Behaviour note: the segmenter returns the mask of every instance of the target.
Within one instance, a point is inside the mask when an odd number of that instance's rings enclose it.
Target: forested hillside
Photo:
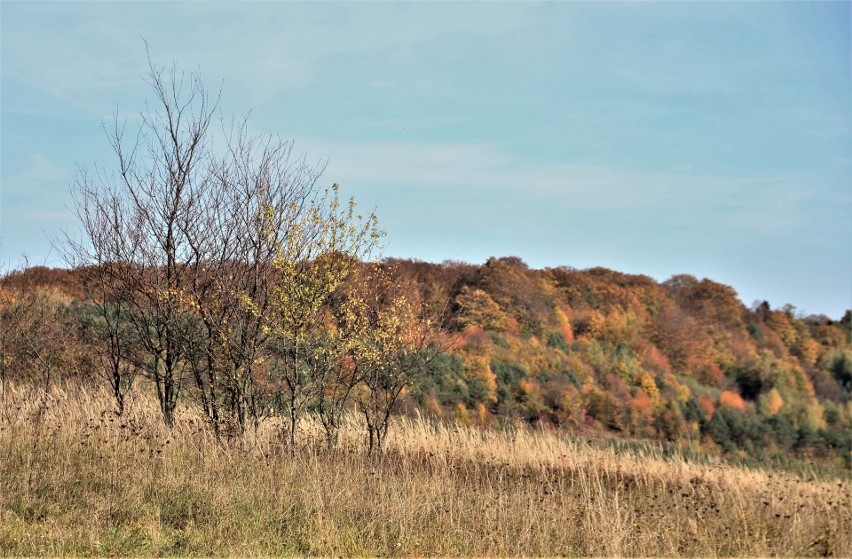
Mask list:
[[[823,316],[799,317],[792,306],[773,310],[766,301],[746,309],[732,287],[682,274],[660,284],[647,276],[629,275],[602,268],[530,270],[518,257],[490,259],[482,267],[450,262],[441,265],[407,262],[398,263],[417,278],[427,297],[451,301],[456,313],[450,326],[462,336],[457,349],[445,358],[417,388],[414,396],[428,413],[484,425],[509,418],[575,431],[605,433],[620,437],[661,439],[715,453],[756,457],[787,454],[812,459],[842,459],[849,464],[852,375],[849,310],[839,322]]]
[[[784,461],[794,458],[841,468],[849,468],[852,424],[852,351],[849,310],[838,322],[823,316],[798,316],[794,308],[773,309],[766,301],[746,308],[731,287],[681,274],[661,283],[645,276],[629,275],[602,268],[532,270],[517,257],[493,258],[481,265],[452,262],[436,264],[405,260],[386,260],[382,268],[405,300],[414,301],[424,330],[433,330],[429,344],[417,349],[421,359],[400,382],[399,398],[389,403],[391,411],[498,429],[509,423],[555,429],[585,437],[666,441],[675,448],[739,459]],[[90,270],[67,271],[32,268],[6,275],[2,284],[2,374],[4,384],[17,379],[53,383],[72,377],[109,385],[112,379],[104,373],[88,301]],[[328,384],[323,395],[306,387],[298,403],[306,411],[320,411],[333,385]],[[211,385],[179,378],[183,396],[203,400]],[[259,384],[270,382],[272,365],[259,352],[254,370]],[[350,385],[341,407],[364,405],[356,382]],[[286,398],[266,401],[284,414]],[[144,366],[135,382],[146,389]],[[327,320],[318,326],[340,331]]]

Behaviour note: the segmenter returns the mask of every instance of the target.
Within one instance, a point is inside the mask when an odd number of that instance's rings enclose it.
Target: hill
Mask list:
[[[724,456],[733,460],[782,464],[795,461],[847,470],[850,465],[852,418],[852,348],[849,311],[838,321],[822,316],[797,317],[793,308],[773,309],[765,301],[747,309],[730,286],[681,274],[661,283],[645,276],[629,275],[602,268],[583,270],[564,268],[533,270],[517,257],[492,258],[482,265],[453,262],[434,264],[408,260],[388,260],[384,264],[407,289],[416,291],[425,308],[440,309],[440,329],[448,340],[407,384],[396,407],[406,413],[481,427],[529,424],[582,436],[626,441],[657,440],[685,452]],[[4,358],[3,379],[24,378],[37,368],[55,379],[74,376],[91,379],[93,355],[80,319],[86,272],[35,268],[8,274],[3,280],[2,329]],[[51,304],[31,304],[26,317],[21,302],[37,293]]]

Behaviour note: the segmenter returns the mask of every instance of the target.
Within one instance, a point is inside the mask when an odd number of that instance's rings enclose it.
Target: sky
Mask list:
[[[852,304],[852,70],[850,2],[594,2],[242,2],[12,2],[0,2],[0,154],[0,265],[7,269],[21,264],[64,265],[51,240],[76,228],[70,191],[76,169],[117,166],[102,127],[111,125],[114,111],[132,120],[150,98],[144,37],[154,63],[199,72],[208,88],[221,93],[220,109],[225,116],[248,114],[252,130],[272,132],[295,141],[295,151],[328,163],[321,184],[337,183],[365,209],[375,209],[388,236],[384,255],[440,262],[449,259],[482,264],[489,256],[519,256],[532,267],[605,267],[664,280],[681,272],[733,286],[745,304],[767,299],[774,308],[791,303],[802,313],[840,317]]]

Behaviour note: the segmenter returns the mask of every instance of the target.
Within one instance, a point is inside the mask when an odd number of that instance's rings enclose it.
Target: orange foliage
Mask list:
[[[639,389],[633,397],[629,398],[628,402],[628,406],[630,410],[630,429],[634,434],[646,436],[652,435],[653,413],[653,402],[651,397],[643,390]]]
[[[483,403],[479,402],[476,407],[476,424],[481,427],[486,427],[489,423],[489,415],[487,409]]]
[[[521,379],[518,385],[519,391],[519,395],[522,397],[529,397],[535,395],[537,391],[537,387],[536,384],[529,380],[525,379]]]
[[[675,370],[693,369],[693,371],[701,369],[713,361],[713,341],[707,333],[696,320],[687,314],[670,301],[665,301],[662,305],[654,320],[655,340],[658,346],[668,357]]]
[[[505,330],[507,334],[514,336],[518,336],[520,333],[520,328],[518,320],[515,316],[509,315],[511,316],[507,316],[505,323]]]
[[[558,330],[563,336],[567,344],[571,345],[574,341],[574,335],[572,327],[566,313],[561,308],[557,307],[554,312],[559,326]]]
[[[655,372],[660,372],[671,373],[671,365],[668,359],[656,346],[652,345],[649,349],[647,349],[644,355],[644,363],[647,368]]]
[[[726,406],[739,411],[745,411],[746,405],[740,395],[735,392],[728,390],[722,392],[719,398],[719,406]]]
[[[814,365],[818,360],[822,352],[822,348],[818,342],[811,338],[807,338],[801,345],[799,352],[804,363],[808,365]]]
[[[563,336],[567,344],[573,344],[575,342],[572,328],[569,323],[569,325],[563,326],[559,331]]]

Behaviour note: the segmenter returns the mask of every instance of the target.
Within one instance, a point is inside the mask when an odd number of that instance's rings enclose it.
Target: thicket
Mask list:
[[[217,438],[241,436],[272,415],[288,418],[281,428],[283,442],[296,453],[298,422],[306,411],[316,412],[325,430],[328,447],[334,446],[342,414],[352,405],[364,420],[370,451],[382,448],[396,402],[442,344],[430,309],[393,267],[377,261],[382,235],[374,214],[358,214],[354,200],[341,201],[338,184],[325,189],[318,186],[324,166],[293,155],[293,143],[270,134],[250,135],[247,122],[222,118],[198,75],[155,66],[149,59],[148,81],[154,97],[128,131],[128,120],[116,115],[106,134],[117,164],[114,169],[79,170],[72,188],[80,232],[67,234],[56,244],[73,269],[73,293],[35,287],[41,270],[8,274],[0,283],[2,376],[4,395],[9,380],[35,380],[47,389],[57,375],[107,382],[120,415],[131,392],[140,380],[155,393],[165,425],[173,427],[178,403],[186,397],[199,407]]]

